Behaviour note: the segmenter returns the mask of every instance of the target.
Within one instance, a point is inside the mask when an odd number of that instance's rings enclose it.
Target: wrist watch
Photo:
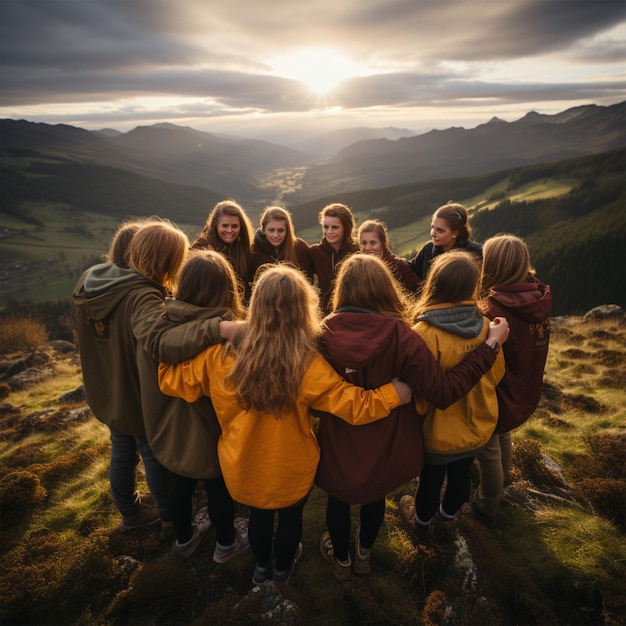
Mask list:
[[[498,341],[494,338],[488,338],[485,343],[494,350],[494,351],[497,355],[500,349],[500,345]]]

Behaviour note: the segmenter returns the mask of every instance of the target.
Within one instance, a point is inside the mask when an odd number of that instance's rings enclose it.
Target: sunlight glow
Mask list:
[[[334,50],[327,48],[303,48],[292,52],[289,56],[275,59],[271,64],[273,70],[276,75],[295,80],[305,85],[313,92],[319,95],[328,93],[346,79],[363,74],[355,62]]]

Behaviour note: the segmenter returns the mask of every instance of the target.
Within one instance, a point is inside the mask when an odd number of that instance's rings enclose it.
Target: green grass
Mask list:
[[[58,397],[80,385],[80,370],[76,358],[56,356],[53,367],[57,375],[25,391],[11,393],[5,401],[20,409],[18,418],[0,413],[0,494],[12,472],[25,472],[45,489],[45,499],[24,500],[24,518],[16,524],[4,525],[0,533],[0,584],[4,589],[0,617],[3,623],[108,624],[221,624],[260,623],[249,587],[254,558],[248,553],[221,567],[214,564],[211,557],[216,539],[211,531],[191,560],[182,562],[172,552],[171,545],[159,542],[158,527],[126,534],[117,529],[119,518],[111,500],[107,475],[109,447],[108,429],[92,417],[69,426],[64,419],[75,405],[59,406]],[[544,624],[601,623],[612,626],[623,623],[626,613],[624,520],[612,522],[595,511],[584,498],[538,502],[531,508],[503,503],[498,516],[499,528],[492,532],[465,518],[452,525],[434,524],[432,545],[424,546],[403,527],[396,508],[401,496],[415,491],[415,480],[388,494],[386,519],[373,550],[371,575],[338,585],[319,552],[318,541],[325,528],[325,494],[315,487],[304,510],[304,554],[290,585],[280,592],[299,607],[298,624],[442,624],[446,610],[455,615],[455,623],[506,624]],[[624,471],[615,466],[626,425],[623,390],[599,386],[607,367],[624,367],[625,331],[608,322],[585,325],[574,318],[553,335],[545,380],[564,393],[557,404],[544,405],[513,437],[516,449],[532,438],[541,442],[540,450],[557,460],[575,491],[580,477],[593,478],[605,469]],[[594,368],[585,380],[559,363],[574,344]],[[570,406],[573,396],[591,394],[607,405],[601,414]],[[45,428],[34,426],[20,434],[19,428],[37,411],[52,414]],[[615,435],[615,443],[590,450],[590,436]],[[513,478],[529,481],[534,490],[546,490],[532,474],[521,475],[514,463]],[[609,335],[602,345],[613,352],[608,366],[593,334]],[[465,570],[456,565],[462,545],[467,546]],[[136,565],[125,565],[115,559],[122,554],[137,560]],[[357,507],[352,508],[353,529],[358,525]],[[146,491],[145,477],[139,472],[139,487]],[[194,497],[202,503],[202,489]],[[604,609],[597,607],[600,593]]]

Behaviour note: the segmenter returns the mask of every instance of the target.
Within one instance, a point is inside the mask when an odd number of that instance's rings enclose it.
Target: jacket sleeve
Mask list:
[[[195,320],[178,325],[167,318],[165,311],[165,302],[161,293],[156,289],[142,290],[135,295],[131,310],[131,322],[133,333],[137,340],[138,345],[148,353],[155,362],[160,361],[172,363],[180,363],[193,357],[208,346],[222,341],[219,331],[219,317],[203,320]]]
[[[205,396],[210,396],[209,359],[206,351],[192,359],[176,365],[160,363],[158,369],[158,380],[161,391],[166,395],[181,398],[189,402],[194,402]]]
[[[312,409],[331,413],[349,423],[355,425],[365,424],[387,417],[391,410],[401,405],[399,397],[393,385],[389,383],[373,390],[366,390],[345,381],[322,356],[316,355],[312,363],[307,370],[304,377],[302,387],[307,402]]]
[[[436,407],[443,410],[447,408],[469,392],[486,372],[490,370],[496,359],[496,352],[484,342],[452,369],[444,372],[422,338],[412,330],[401,342],[404,347],[404,361],[400,377],[411,386],[417,395]],[[418,402],[418,412],[424,413],[424,406]]]

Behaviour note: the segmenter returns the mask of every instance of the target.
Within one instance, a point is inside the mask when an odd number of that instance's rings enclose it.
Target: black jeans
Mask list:
[[[290,566],[301,539],[302,533],[302,524],[303,510],[307,499],[306,497],[292,506],[275,510],[267,510],[250,507],[248,534],[251,549],[258,564],[264,566],[270,564],[272,556],[272,545],[274,550],[274,567],[279,570],[285,570]],[[275,535],[274,534],[274,520],[276,512],[278,516],[278,523]]]
[[[232,544],[235,538],[235,532],[233,524],[234,518],[234,503],[227,489],[222,476],[202,481],[205,487],[207,495],[207,509],[212,525],[215,530],[217,541],[222,545],[228,546]],[[193,533],[192,524],[192,497],[199,480],[172,474],[172,489],[170,502],[172,511],[172,519],[178,543],[185,543],[191,539]]]
[[[333,551],[336,558],[347,562],[350,542],[351,526],[350,505],[329,495],[327,504],[326,517],[327,526],[333,545]],[[381,526],[384,520],[385,510],[385,498],[360,506],[360,532],[359,539],[361,547],[368,549],[374,544]]]
[[[457,511],[469,498],[471,486],[470,477],[470,470],[475,457],[467,457],[447,464],[435,465],[425,463],[420,476],[419,483],[415,498],[416,516],[423,522],[429,522],[439,509],[441,489],[447,476],[447,484],[441,506],[448,515],[453,516]]]

